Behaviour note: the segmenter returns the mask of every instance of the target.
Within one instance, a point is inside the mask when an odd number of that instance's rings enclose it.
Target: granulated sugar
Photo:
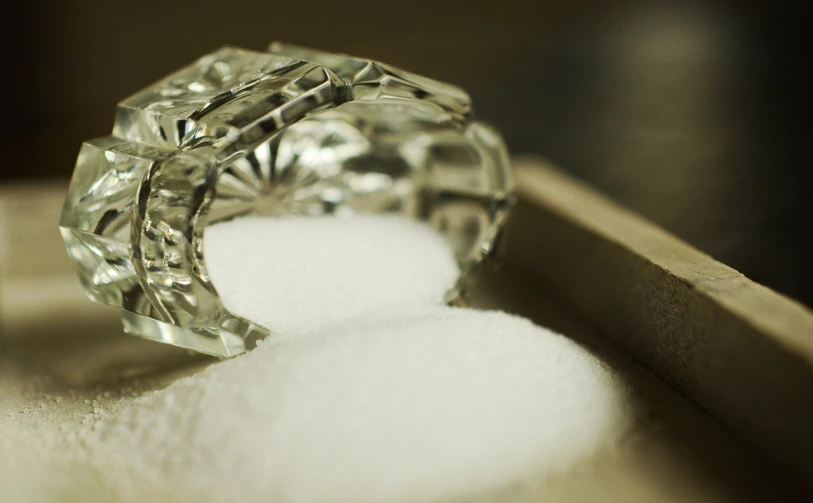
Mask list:
[[[445,293],[453,285],[458,273],[456,261],[446,241],[430,227],[415,220],[394,216],[358,216],[350,218],[320,217],[246,218],[215,225],[206,229],[204,248],[208,272],[226,307],[236,313],[266,326],[278,337],[298,334],[373,313],[393,316],[420,306],[441,304]]]
[[[602,364],[574,343],[524,319],[503,313],[439,307],[401,319],[346,323],[294,341],[262,344],[250,354],[212,366],[199,374],[176,383],[103,420],[85,439],[91,458],[104,475],[118,482],[135,501],[145,486],[187,499],[203,497],[211,501],[346,502],[434,501],[498,490],[569,468],[578,459],[591,453],[615,424],[620,405],[612,377]]]
[[[457,268],[447,244],[426,226],[403,218],[370,216],[341,220],[331,218],[245,219],[207,228],[205,252],[209,271],[226,307],[271,328],[275,336],[245,355],[211,365],[206,370],[116,408],[94,410],[81,425],[67,425],[68,446],[58,444],[55,431],[42,433],[48,444],[43,451],[67,455],[42,471],[67,473],[78,485],[61,491],[83,501],[83,494],[105,494],[104,501],[157,501],[367,503],[463,500],[493,501],[492,492],[534,484],[574,465],[617,435],[624,401],[611,372],[589,353],[566,338],[506,313],[444,307],[442,298],[457,276]]]

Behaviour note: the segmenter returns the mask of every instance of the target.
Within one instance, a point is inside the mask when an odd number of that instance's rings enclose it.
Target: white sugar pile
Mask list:
[[[343,219],[329,217],[245,218],[206,228],[204,252],[210,277],[226,307],[234,312],[264,325],[278,335],[299,334],[344,321],[369,315],[390,316],[422,306],[441,304],[445,293],[459,276],[456,261],[445,239],[429,227],[410,219],[394,216],[357,216]]]
[[[467,498],[534,482],[573,465],[616,434],[623,401],[611,373],[599,361],[570,340],[506,313],[449,308],[437,304],[457,272],[449,250],[418,224],[385,216],[343,221],[319,218],[307,223],[299,219],[236,221],[208,229],[207,263],[225,304],[242,313],[292,335],[308,333],[308,337],[284,337],[263,343],[249,354],[222,362],[107,415],[79,437],[91,466],[111,484],[122,500],[283,502],[415,502]]]

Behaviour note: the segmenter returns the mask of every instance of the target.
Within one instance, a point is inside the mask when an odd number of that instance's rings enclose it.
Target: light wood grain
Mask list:
[[[797,470],[802,476],[813,477],[813,314],[805,307],[754,282],[602,196],[548,164],[533,158],[519,161],[516,167],[520,198],[508,247],[508,262],[524,267],[540,282],[658,374],[728,426]]]

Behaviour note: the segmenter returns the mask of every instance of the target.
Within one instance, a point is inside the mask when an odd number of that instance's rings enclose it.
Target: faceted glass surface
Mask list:
[[[266,53],[224,47],[120,103],[112,136],[86,142],[81,149],[60,222],[61,231],[86,291],[93,300],[121,308],[126,332],[222,357],[240,354],[270,331],[225,310],[207,274],[202,243],[206,224],[247,215],[308,215],[394,212],[428,221],[447,237],[455,250],[465,278],[470,268],[490,257],[512,204],[510,167],[504,145],[497,132],[471,118],[471,103],[463,90],[372,61],[274,43]],[[450,292],[450,300],[460,293],[460,285]]]
[[[131,223],[137,194],[144,176],[153,164],[168,152],[111,137],[87,141],[81,148],[65,202],[60,222],[60,227],[69,255],[77,264],[83,286],[93,301],[119,307],[136,303],[143,293],[130,257]]]
[[[227,143],[236,144],[227,149],[229,153],[256,139],[262,139],[271,133],[300,118],[306,113],[333,106],[335,86],[342,83],[323,69],[310,62],[230,47],[226,47],[201,58],[191,65],[124,100],[118,105],[113,136],[141,143],[164,147],[195,146],[214,143],[221,147]]]

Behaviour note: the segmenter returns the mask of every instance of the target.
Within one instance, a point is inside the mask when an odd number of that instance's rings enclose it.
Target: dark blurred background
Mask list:
[[[505,135],[513,153],[539,153],[720,260],[771,287],[813,306],[813,265],[811,249],[811,188],[807,151],[811,128],[807,110],[809,51],[801,36],[807,20],[803,7],[765,2],[614,2],[478,0],[427,3],[311,0],[304,2],[253,1],[137,2],[118,3],[104,0],[37,0],[7,4],[2,10],[2,102],[0,183],[69,176],[81,141],[106,134],[112,126],[114,103],[167,73],[226,43],[260,50],[274,39],[375,58],[465,87],[473,96],[479,117],[495,124]]]

